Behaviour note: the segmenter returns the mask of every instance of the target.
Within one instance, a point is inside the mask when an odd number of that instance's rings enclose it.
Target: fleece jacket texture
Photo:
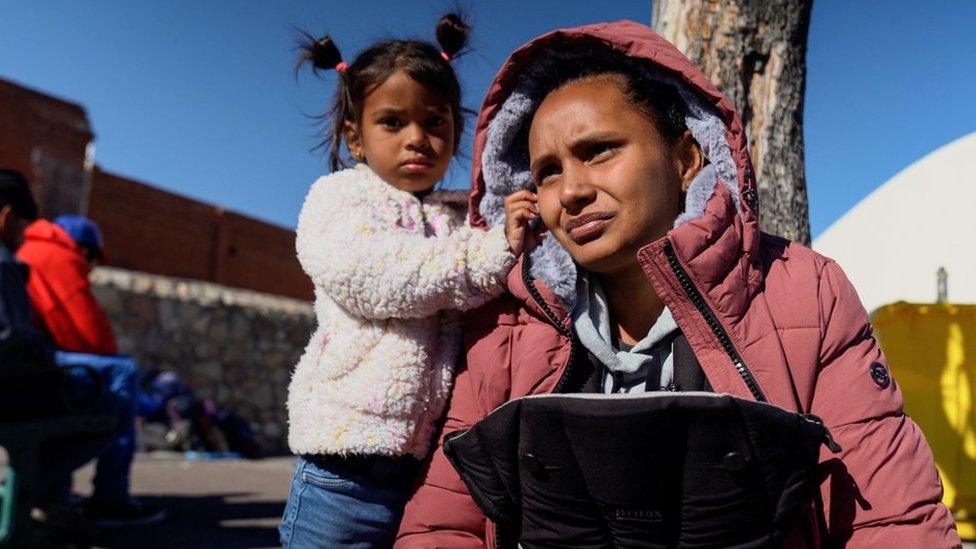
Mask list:
[[[486,231],[466,226],[463,196],[456,192],[434,192],[421,199],[386,183],[364,164],[320,178],[312,185],[300,213],[296,239],[297,256],[314,283],[317,326],[293,374],[288,393],[289,445],[296,454],[365,454],[426,457],[432,441],[435,423],[442,415],[458,357],[461,311],[479,306],[503,292],[505,278],[514,261],[502,228]]]

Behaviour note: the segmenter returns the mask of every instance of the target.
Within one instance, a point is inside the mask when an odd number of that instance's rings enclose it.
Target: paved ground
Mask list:
[[[250,548],[279,546],[276,528],[286,500],[294,461],[290,456],[251,461],[244,460],[186,461],[181,454],[169,453],[138,454],[133,468],[132,493],[144,501],[158,504],[167,510],[168,518],[160,524],[105,531],[94,540],[97,547],[118,548],[136,547],[140,549],[163,548]],[[90,492],[90,479],[94,469],[88,466],[75,475],[75,491],[84,495]]]
[[[241,460],[187,461],[180,453],[138,454],[134,465],[132,483],[133,493],[142,500],[164,506],[169,516],[163,523],[101,532],[95,540],[95,547],[152,549],[157,548],[205,548],[236,549],[278,546],[277,527],[287,496],[294,461],[293,457],[281,457],[252,461]],[[93,469],[90,465],[75,475],[75,492],[84,495],[89,494]],[[976,543],[964,543],[965,549],[976,549]]]

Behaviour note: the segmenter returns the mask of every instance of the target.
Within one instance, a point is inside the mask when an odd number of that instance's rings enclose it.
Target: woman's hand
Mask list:
[[[541,239],[541,235],[546,229],[541,220],[537,227],[532,227],[532,222],[539,219],[536,194],[528,190],[520,190],[505,198],[505,233],[511,250],[516,257],[534,248]]]

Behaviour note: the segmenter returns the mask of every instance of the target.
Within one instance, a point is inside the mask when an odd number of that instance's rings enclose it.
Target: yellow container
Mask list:
[[[906,411],[921,427],[932,449],[944,488],[943,502],[951,509],[956,519],[960,536],[965,540],[976,540],[976,305],[930,304],[912,304],[899,302],[878,308],[870,315],[876,335],[904,397]]]

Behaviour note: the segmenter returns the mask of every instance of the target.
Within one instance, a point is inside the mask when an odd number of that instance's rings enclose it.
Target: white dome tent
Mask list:
[[[948,274],[948,300],[955,303],[976,303],[976,131],[942,147],[906,168],[862,200],[816,239],[813,246],[817,251],[838,261],[855,286],[869,312],[884,304],[900,301],[924,303],[937,301],[937,271],[943,266]]]

